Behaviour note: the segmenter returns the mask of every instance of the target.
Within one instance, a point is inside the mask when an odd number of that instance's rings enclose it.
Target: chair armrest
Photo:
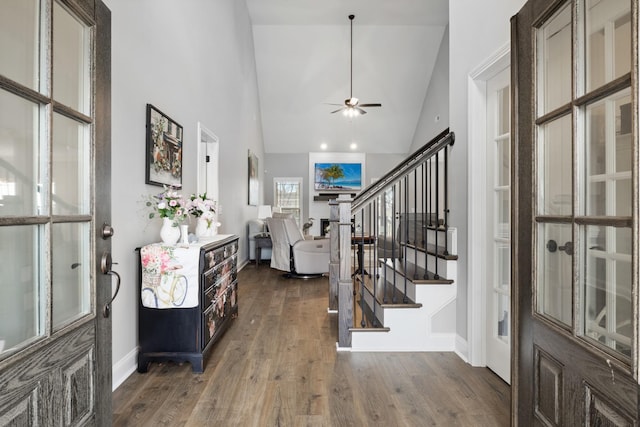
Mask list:
[[[330,252],[330,239],[319,239],[317,240],[300,240],[295,243],[292,247],[294,252]]]

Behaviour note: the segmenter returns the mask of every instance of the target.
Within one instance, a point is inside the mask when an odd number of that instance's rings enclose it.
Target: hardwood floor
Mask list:
[[[453,353],[353,353],[336,351],[337,331],[337,315],[327,313],[328,282],[326,278],[305,281],[283,279],[278,272],[263,264],[258,267],[252,264],[239,271],[239,316],[214,348],[202,374],[193,374],[189,364],[151,364],[147,374],[134,373],[113,394],[114,425],[119,426],[450,426],[509,426],[510,387],[486,368],[472,368]]]

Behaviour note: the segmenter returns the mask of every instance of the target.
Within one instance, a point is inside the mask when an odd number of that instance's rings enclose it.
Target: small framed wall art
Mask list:
[[[259,193],[258,164],[258,157],[253,153],[249,149],[248,156],[248,204],[252,206],[258,206]]]
[[[183,127],[152,105],[147,103],[146,124],[146,184],[182,188]]]

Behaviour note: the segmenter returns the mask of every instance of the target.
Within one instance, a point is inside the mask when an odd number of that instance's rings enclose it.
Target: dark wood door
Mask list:
[[[581,425],[621,426],[638,424],[638,119],[638,54],[637,50],[638,2],[627,0],[591,0],[581,1],[529,0],[512,21],[512,97],[514,104],[512,215],[514,306],[515,319],[512,414],[514,425],[576,426]]]
[[[0,181],[0,286],[3,294],[0,300],[0,425],[111,425],[111,322],[103,313],[103,306],[111,299],[112,276],[102,273],[101,258],[110,251],[109,233],[103,234],[103,224],[109,222],[110,208],[110,12],[100,0],[10,0],[0,2]]]

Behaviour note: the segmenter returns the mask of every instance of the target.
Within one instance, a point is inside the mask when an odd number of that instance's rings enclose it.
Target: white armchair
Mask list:
[[[329,239],[305,240],[301,231],[292,217],[266,218],[272,241],[271,267],[282,271],[289,272],[288,277],[308,278],[328,273],[330,244]]]

